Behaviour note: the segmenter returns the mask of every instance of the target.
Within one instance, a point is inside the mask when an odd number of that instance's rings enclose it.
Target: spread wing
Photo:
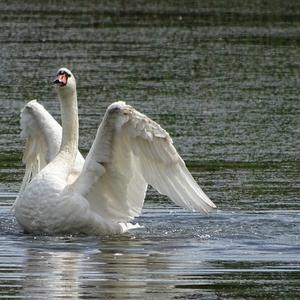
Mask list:
[[[26,166],[25,174],[23,180],[20,192],[21,193],[25,187],[35,175],[51,161],[55,157],[59,150],[61,143],[62,133],[62,129],[58,122],[50,115],[44,107],[35,100],[32,100],[25,105],[21,112],[20,118],[21,134],[21,138],[26,141],[23,156],[23,161]],[[71,175],[78,177],[79,174],[83,166],[84,162],[82,155],[78,152],[75,165]]]
[[[140,214],[144,201],[147,185],[150,184],[162,194],[166,195],[178,205],[196,211],[206,213],[216,207],[212,201],[208,198],[195,181],[186,167],[184,162],[175,149],[167,132],[156,123],[123,102],[116,102],[109,107],[99,128],[94,142],[85,162],[84,167],[80,175],[73,185],[74,189],[88,200],[93,210],[111,221],[123,222],[128,221]]]

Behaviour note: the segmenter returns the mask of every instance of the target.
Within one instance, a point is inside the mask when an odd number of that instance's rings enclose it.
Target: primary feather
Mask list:
[[[92,208],[109,220],[122,221],[129,221],[140,214],[144,201],[147,185],[150,184],[161,193],[167,196],[177,204],[186,208],[206,213],[215,207],[211,201],[204,193],[190,174],[181,158],[177,152],[168,133],[155,122],[123,102],[117,102],[110,105],[98,130],[96,138],[85,162],[84,168],[79,177],[73,184],[74,188],[88,200]]]

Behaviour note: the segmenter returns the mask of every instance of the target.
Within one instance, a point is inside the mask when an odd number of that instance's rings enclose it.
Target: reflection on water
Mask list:
[[[66,295],[74,299],[78,298],[80,294],[79,287],[79,264],[82,257],[81,253],[61,251],[44,251],[28,248],[24,256],[25,260],[24,264],[23,273],[22,287],[19,292],[19,296],[26,297],[56,299],[59,297]]]
[[[21,298],[31,297],[41,299],[54,299],[67,296],[71,298],[146,299],[172,299],[194,297],[204,297],[208,299],[215,299],[219,297],[261,297],[278,296],[278,289],[283,297],[295,295],[299,286],[299,233],[300,229],[299,212],[278,212],[274,211],[256,212],[219,212],[212,216],[203,217],[171,206],[166,208],[161,204],[147,204],[139,221],[145,227],[122,236],[91,237],[87,236],[38,236],[24,235],[11,216],[6,205],[2,211],[7,213],[1,216],[0,224],[3,228],[3,220],[10,218],[10,231],[1,235],[0,288],[3,294]]]
[[[0,229],[0,297],[47,299],[70,298],[168,299],[269,298],[295,299],[299,293],[299,174],[299,36],[299,1],[221,1],[88,1],[75,0],[66,8],[59,1],[13,1],[1,2],[0,9]],[[80,123],[80,147],[84,154],[88,151],[106,107],[114,100],[125,100],[162,124],[170,133],[176,146],[197,180],[219,208],[218,212],[208,217],[198,216],[173,207],[165,198],[150,190],[145,210],[138,221],[146,227],[122,237],[57,237],[24,235],[14,220],[10,208],[20,185],[24,170],[21,163],[22,145],[19,139],[19,112],[25,101],[37,98],[59,120],[59,107],[51,83],[53,75],[60,66],[70,67],[78,79],[78,88]]]

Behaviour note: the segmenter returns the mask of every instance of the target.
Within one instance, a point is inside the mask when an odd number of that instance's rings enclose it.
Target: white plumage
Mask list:
[[[128,223],[141,213],[148,183],[161,193],[167,196],[178,205],[191,210],[206,213],[216,207],[197,184],[186,167],[184,162],[177,152],[168,133],[155,122],[123,102],[115,102],[109,106],[99,127],[93,144],[85,161],[78,150],[78,126],[76,84],[74,76],[69,70],[62,68],[57,75],[56,83],[62,111],[62,128],[46,110],[35,100],[28,103],[21,112],[21,136],[27,140],[23,160],[26,165],[26,170],[22,186],[14,207],[17,219],[25,231],[41,233],[73,232],[94,233],[120,233],[139,226]]]

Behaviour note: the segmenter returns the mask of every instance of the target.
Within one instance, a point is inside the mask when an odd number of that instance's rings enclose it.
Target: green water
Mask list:
[[[300,283],[300,181],[299,170],[300,106],[299,101],[300,5],[298,1],[125,1],[74,1],[66,5],[60,1],[0,1],[0,271],[0,298],[55,299],[59,298],[154,299],[236,299],[252,298],[298,299]],[[87,154],[106,107],[113,101],[124,100],[161,124],[171,135],[178,150],[196,179],[219,208],[218,212],[206,217],[184,211],[150,189],[144,211],[137,221],[145,227],[121,237],[57,237],[24,235],[18,226],[10,209],[20,185],[24,171],[21,161],[23,144],[19,137],[19,113],[25,102],[36,98],[59,120],[59,106],[51,82],[57,69],[62,66],[70,67],[77,78],[80,121],[80,149]]]

